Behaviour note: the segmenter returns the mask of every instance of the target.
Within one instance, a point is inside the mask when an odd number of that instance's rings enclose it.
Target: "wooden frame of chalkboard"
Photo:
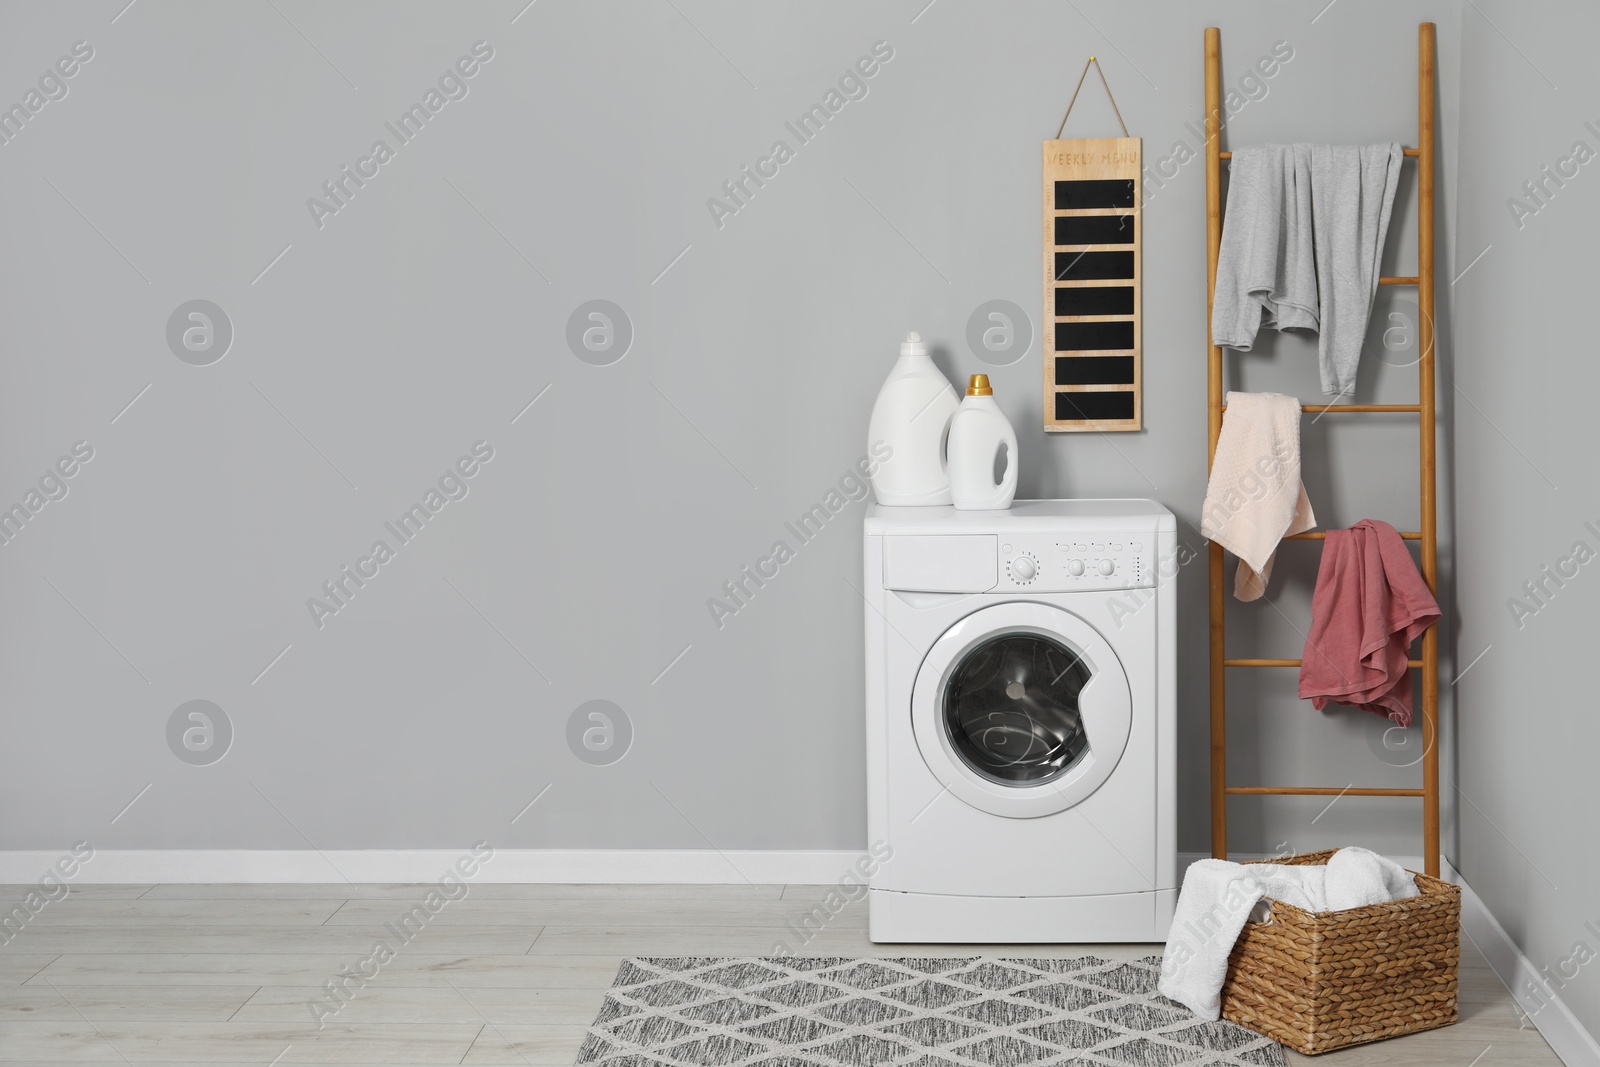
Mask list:
[[[1044,280],[1043,419],[1047,432],[1142,430],[1142,377],[1140,305],[1141,253],[1141,138],[1126,137],[1043,141],[1043,276]]]

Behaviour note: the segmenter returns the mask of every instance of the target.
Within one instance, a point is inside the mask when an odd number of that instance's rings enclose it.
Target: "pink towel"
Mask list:
[[[1440,617],[1439,608],[1398,533],[1389,524],[1369,518],[1346,530],[1328,530],[1313,598],[1311,626],[1302,659],[1298,694],[1320,710],[1331,700],[1385,716],[1401,726],[1409,726],[1412,714],[1411,682],[1407,662],[1411,643]]]

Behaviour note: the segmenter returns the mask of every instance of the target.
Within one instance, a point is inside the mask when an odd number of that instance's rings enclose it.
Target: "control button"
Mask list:
[[[1094,543],[1092,547],[1097,552],[1104,552],[1107,546],[1103,543]]]
[[[1088,552],[1088,546],[1083,543],[1076,543],[1074,547],[1079,552]]]
[[[1119,543],[1113,543],[1109,546],[1112,552],[1120,553],[1124,551],[1124,546]]]
[[[1115,570],[1115,561],[1108,559],[1103,559],[1098,563],[1098,568],[1101,575],[1105,576],[1109,576],[1113,574]]]
[[[1134,552],[1142,552],[1144,547],[1142,542],[1135,541],[1131,543],[1131,547]]]
[[[1011,544],[1007,543],[1002,546],[1002,550],[1004,554],[1009,555],[1013,552],[1013,548]]]
[[[1031,557],[1021,556],[1012,561],[1011,568],[1014,576],[1021,581],[1030,581],[1037,575],[1037,567],[1035,562]]]
[[[1079,559],[1068,560],[1067,566],[1068,572],[1074,576],[1080,576],[1084,574],[1085,570],[1085,565],[1083,560]]]

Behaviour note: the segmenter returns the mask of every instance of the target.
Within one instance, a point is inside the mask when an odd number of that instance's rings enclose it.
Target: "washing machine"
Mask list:
[[[946,507],[871,507],[865,521],[867,752],[870,845],[885,859],[869,879],[869,935],[874,942],[1144,942],[1165,940],[1177,888],[1175,828],[1175,518],[1165,507],[1148,500],[1019,500],[1007,511],[965,512]]]

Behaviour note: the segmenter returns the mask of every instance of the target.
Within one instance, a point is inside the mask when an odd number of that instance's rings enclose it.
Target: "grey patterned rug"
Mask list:
[[[1206,1022],[1154,992],[1161,958],[1152,955],[1128,964],[1090,957],[1066,959],[933,958],[626,958],[579,1053],[577,1063],[623,1067],[998,1067],[1080,1064],[1086,1067],[1169,1067],[1213,1064],[1282,1067],[1285,1061],[1281,1045],[1229,1022]]]

